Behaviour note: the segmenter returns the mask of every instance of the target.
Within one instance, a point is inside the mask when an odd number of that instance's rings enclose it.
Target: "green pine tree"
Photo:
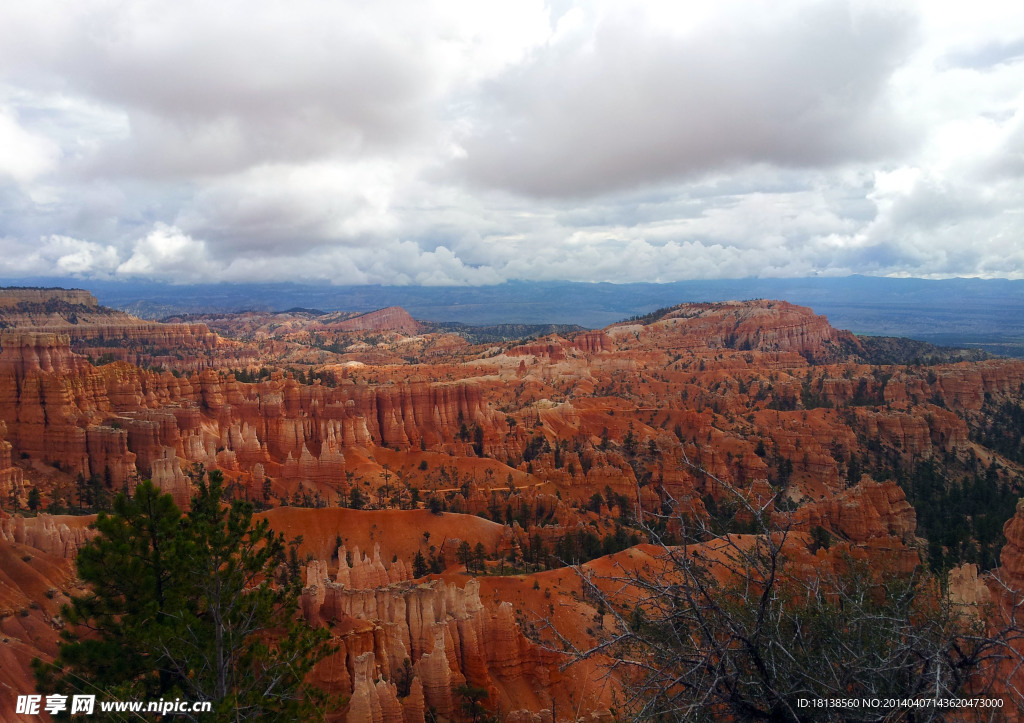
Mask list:
[[[158,651],[173,612],[185,606],[181,586],[174,586],[173,552],[181,515],[170,496],[162,494],[148,481],[137,486],[135,498],[118,495],[111,514],[100,513],[95,524],[99,534],[79,551],[76,561],[79,577],[91,586],[91,591],[64,607],[63,614],[71,625],[95,629],[98,635],[81,638],[69,627],[54,665],[36,665],[37,680],[41,692],[81,691],[91,693],[101,690],[115,697],[159,697],[171,692],[178,683],[170,670],[160,667]]]
[[[468,572],[472,572],[472,563],[474,559],[473,553],[470,544],[464,540],[459,545],[456,553],[458,561],[463,564]]]
[[[311,629],[297,616],[298,585],[274,586],[271,581],[286,548],[283,537],[270,530],[266,520],[253,524],[253,505],[236,500],[229,508],[223,502],[222,476],[211,471],[208,482],[200,469],[194,478],[198,489],[190,511],[183,516],[168,495],[161,494],[149,481],[139,484],[134,499],[118,494],[112,514],[101,513],[96,524],[99,534],[81,550],[77,559],[79,575],[92,590],[65,607],[64,613],[71,625],[54,664],[35,663],[39,691],[104,693],[116,699],[174,697],[213,701],[213,720],[244,720],[260,718],[307,720],[314,716],[324,694],[303,682],[308,671],[330,651],[326,632]],[[77,634],[83,627],[91,631],[87,637]]]
[[[424,557],[421,551],[417,551],[417,552],[413,559],[412,568],[414,578],[419,578],[424,576],[427,574],[428,570]]]
[[[41,494],[37,487],[33,486],[29,491],[28,498],[28,506],[30,510],[35,511],[41,506]]]

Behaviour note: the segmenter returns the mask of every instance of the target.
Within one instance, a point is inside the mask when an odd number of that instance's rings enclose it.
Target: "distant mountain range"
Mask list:
[[[591,329],[682,302],[773,298],[807,306],[828,317],[832,325],[863,335],[902,336],[942,345],[982,349],[997,354],[1024,357],[1024,280],[984,279],[923,280],[852,276],[838,278],[746,279],[627,284],[517,281],[482,287],[414,287],[305,285],[296,283],[171,285],[151,282],[112,282],[63,278],[36,278],[5,281],[15,285],[80,287],[92,291],[103,304],[153,320],[184,313],[254,310],[283,310],[298,307],[328,311],[366,311],[400,305],[418,320],[479,325],[518,324],[577,324]]]

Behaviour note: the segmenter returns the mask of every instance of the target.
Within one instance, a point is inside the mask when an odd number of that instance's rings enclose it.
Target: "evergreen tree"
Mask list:
[[[473,723],[482,723],[486,721],[494,720],[491,716],[487,715],[487,710],[483,703],[488,698],[488,690],[484,688],[467,684],[463,684],[456,688],[456,692],[462,699],[462,707],[469,720]]]
[[[413,559],[412,568],[414,578],[419,578],[424,576],[427,574],[428,570],[425,559],[421,551],[417,551],[417,552]]]
[[[473,446],[475,454],[479,457],[483,457],[483,445],[484,439],[482,426],[478,425],[474,425],[474,437]]]
[[[271,578],[285,545],[283,535],[273,533],[265,519],[253,525],[251,504],[235,501],[230,508],[222,506],[221,473],[212,471],[208,485],[199,477],[199,490],[176,542],[177,569],[196,605],[187,605],[173,617],[173,639],[164,645],[164,656],[185,682],[184,691],[193,698],[215,700],[215,709],[222,717],[252,719],[270,714],[303,720],[313,712],[319,691],[303,689],[303,677],[328,651],[325,632],[317,632],[296,621],[300,583],[293,574],[290,586],[275,588],[265,580]],[[266,633],[275,629],[283,632],[276,640],[267,638]],[[299,540],[288,549],[293,557]]]
[[[76,561],[79,577],[91,585],[91,591],[63,608],[63,613],[70,625],[84,625],[97,631],[98,635],[80,639],[74,632],[65,632],[58,658],[53,665],[37,665],[37,680],[41,691],[105,691],[116,697],[159,697],[171,692],[177,683],[171,671],[160,667],[158,650],[170,620],[171,611],[179,609],[187,602],[181,597],[183,590],[173,584],[172,551],[181,515],[169,495],[163,495],[148,481],[139,485],[133,498],[118,495],[111,515],[100,513],[95,524],[98,534],[79,551]]]
[[[465,540],[460,543],[457,549],[457,560],[465,566],[467,571],[472,572],[471,565],[474,559],[473,553],[470,544]]]
[[[360,509],[365,505],[366,501],[365,497],[362,492],[358,487],[352,486],[349,496],[349,504],[352,509]]]
[[[199,469],[191,511],[183,516],[171,499],[148,482],[140,483],[133,498],[118,494],[111,514],[100,513],[96,524],[99,534],[82,548],[77,559],[79,575],[92,589],[63,609],[70,624],[91,630],[86,638],[70,627],[54,664],[34,663],[40,691],[104,693],[116,699],[174,697],[213,701],[215,720],[280,719],[307,720],[323,697],[319,690],[304,685],[303,679],[315,663],[329,653],[324,632],[315,631],[297,620],[298,585],[275,587],[270,583],[286,547],[282,536],[271,531],[266,520],[253,524],[251,504],[239,501],[223,506],[222,476],[212,471],[208,483]]]
[[[623,440],[623,447],[627,455],[631,457],[636,456],[638,443],[633,431],[632,423],[631,422],[627,434]]]
[[[474,555],[477,565],[478,570],[482,572],[485,571],[486,549],[482,543],[478,542],[474,548]]]

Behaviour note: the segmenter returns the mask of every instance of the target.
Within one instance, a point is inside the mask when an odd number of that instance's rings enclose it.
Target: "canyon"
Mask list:
[[[31,685],[30,657],[54,658],[61,626],[60,603],[80,591],[72,559],[94,532],[88,525],[110,497],[149,479],[187,510],[199,469],[222,471],[230,498],[251,501],[274,529],[300,540],[305,572],[300,612],[310,624],[328,630],[338,648],[311,675],[317,684],[348,701],[329,720],[422,722],[431,711],[444,719],[461,719],[460,689],[481,689],[485,707],[509,721],[610,720],[622,685],[608,656],[596,655],[574,664],[557,643],[564,639],[585,650],[615,626],[586,591],[582,580],[609,578],[611,570],[659,558],[648,533],[655,517],[670,508],[720,525],[724,535],[745,532],[723,484],[769,512],[798,542],[794,556],[810,566],[845,554],[945,570],[963,604],[1013,600],[1024,584],[1024,455],[1015,421],[1024,404],[1024,361],[945,354],[941,362],[887,358],[872,341],[835,328],[808,308],[772,300],[684,304],[599,329],[480,343],[452,331],[433,331],[396,306],[371,313],[243,312],[153,322],[104,308],[82,290],[0,289],[0,594],[0,710]],[[962,532],[948,533],[968,489],[991,504],[963,514]],[[811,551],[812,539],[829,539],[828,549]]]

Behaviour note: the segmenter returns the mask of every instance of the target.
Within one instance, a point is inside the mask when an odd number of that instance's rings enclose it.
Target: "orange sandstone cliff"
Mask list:
[[[113,495],[148,477],[187,508],[194,465],[223,471],[230,496],[254,501],[276,530],[303,537],[302,553],[309,556],[301,610],[308,621],[328,629],[340,647],[314,671],[316,680],[351,700],[338,719],[418,721],[432,708],[442,715],[461,714],[460,684],[483,688],[488,707],[512,720],[539,721],[576,706],[582,715],[604,716],[617,684],[598,660],[562,671],[565,658],[539,643],[548,624],[580,645],[598,640],[606,620],[586,599],[566,561],[580,561],[599,574],[618,564],[649,562],[644,526],[669,509],[700,517],[727,533],[743,532],[744,519],[731,508],[727,484],[792,528],[804,563],[817,565],[809,535],[827,535],[837,549],[896,563],[901,570],[932,560],[957,569],[955,586],[963,600],[975,600],[997,562],[1005,579],[1024,579],[1024,517],[997,520],[985,508],[970,512],[970,538],[949,543],[936,526],[936,502],[975,489],[999,503],[1024,492],[1009,411],[1024,405],[1024,362],[1000,359],[909,365],[890,363],[864,340],[834,328],[811,310],[778,301],[689,304],[599,330],[476,345],[450,333],[429,333],[400,308],[359,315],[310,313],[221,315],[208,322],[234,341],[193,320],[160,325],[101,308],[86,291],[0,290],[0,456],[0,497],[11,514],[0,520],[0,548],[47,559],[53,588],[69,589],[67,562],[88,537],[87,518],[60,514],[84,507],[79,489],[84,479]],[[9,583],[7,628],[39,585],[27,579]],[[36,649],[52,657],[57,623],[26,604],[33,625],[49,626]],[[24,517],[32,488],[48,513]],[[417,554],[429,570],[413,571]]]

